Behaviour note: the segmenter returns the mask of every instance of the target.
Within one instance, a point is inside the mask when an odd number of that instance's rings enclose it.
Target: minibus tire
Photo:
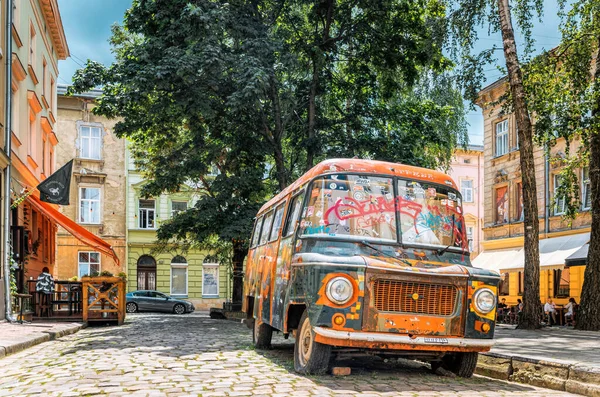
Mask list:
[[[467,378],[472,377],[476,367],[478,359],[478,352],[460,352],[458,353],[447,354],[443,359],[444,364],[443,368],[453,373],[460,377]]]
[[[256,349],[268,349],[271,347],[271,343],[273,331],[273,329],[270,325],[265,323],[259,323],[258,319],[253,319],[253,343]]]
[[[331,354],[331,346],[319,343],[315,341],[315,334],[310,324],[308,317],[308,310],[305,309],[300,320],[298,329],[296,334],[296,338],[294,346],[294,367],[296,372],[308,375],[308,374],[317,375],[323,374],[327,371]]]

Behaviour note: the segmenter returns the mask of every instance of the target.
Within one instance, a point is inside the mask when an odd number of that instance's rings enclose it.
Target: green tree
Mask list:
[[[527,93],[524,87],[521,62],[518,56],[511,12],[511,3],[517,24],[524,34],[527,54],[532,47],[531,30],[534,17],[532,11],[542,14],[543,1],[539,0],[491,0],[487,1],[475,0],[456,0],[450,21],[458,49],[457,53],[463,60],[463,75],[467,97],[473,100],[481,82],[483,61],[490,60],[492,51],[487,51],[473,56],[473,46],[477,39],[477,28],[485,22],[489,23],[491,29],[500,33],[503,41],[503,50],[508,78],[509,92],[507,105],[514,112],[517,126],[523,186],[524,224],[524,248],[525,258],[524,271],[523,316],[518,327],[528,329],[540,328],[539,313],[541,304],[539,296],[539,230],[536,183],[533,150],[533,129]]]
[[[549,150],[561,137],[566,140],[565,158],[555,158],[551,161],[560,161],[563,167],[560,173],[562,182],[556,198],[563,200],[567,203],[566,217],[573,219],[581,208],[579,169],[588,166],[591,189],[591,237],[576,327],[585,330],[600,330],[600,291],[598,287],[600,283],[600,66],[597,61],[600,57],[600,2],[591,0],[580,0],[569,4],[569,10],[565,13],[565,2],[561,1],[561,14],[564,20],[561,26],[562,40],[558,47],[535,58],[527,68],[526,86],[530,96],[530,105],[536,116],[535,134],[538,142]],[[576,139],[581,139],[581,144],[576,152],[571,152],[571,143]]]
[[[193,0],[134,0],[121,26],[114,26],[111,42],[116,61],[107,67],[91,61],[74,75],[73,93],[99,86],[104,88],[93,112],[112,118],[120,118],[114,132],[130,140],[137,166],[149,180],[142,193],[148,195],[178,190],[185,183],[204,192],[195,207],[159,227],[158,240],[200,243],[214,234],[233,243],[235,275],[248,247],[240,242],[250,236],[253,216],[268,196],[288,185],[290,181],[324,156],[365,156],[434,167],[447,164],[456,145],[465,141],[464,110],[453,81],[445,74],[451,63],[442,55],[445,10],[440,1],[385,0],[376,4],[366,1],[312,1],[298,0],[287,2]],[[234,299],[241,298],[241,283],[234,281]]]

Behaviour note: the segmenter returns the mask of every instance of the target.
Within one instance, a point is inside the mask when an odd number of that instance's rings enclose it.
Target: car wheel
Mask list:
[[[271,344],[273,329],[270,325],[260,322],[255,318],[253,321],[253,340],[254,346],[258,349],[269,349],[271,346]]]
[[[181,304],[176,304],[173,309],[173,312],[176,314],[184,314],[185,312],[185,307]]]
[[[300,320],[300,325],[297,331],[294,349],[294,369],[301,374],[312,374],[316,375],[325,373],[327,371],[331,352],[331,346],[319,343],[315,341],[315,334],[309,321],[307,309],[305,310]]]
[[[129,313],[134,313],[138,311],[138,307],[136,303],[132,302],[128,302],[126,305],[126,312]]]

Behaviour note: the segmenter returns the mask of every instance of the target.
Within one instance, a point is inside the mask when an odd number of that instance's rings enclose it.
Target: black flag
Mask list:
[[[70,185],[73,161],[71,160],[58,170],[38,185],[37,188],[40,192],[40,197],[41,201],[48,202],[54,204],[69,205]]]

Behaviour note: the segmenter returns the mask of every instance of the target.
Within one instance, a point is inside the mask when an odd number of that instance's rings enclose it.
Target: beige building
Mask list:
[[[11,159],[12,163],[11,178],[12,201],[11,228],[13,257],[19,265],[16,275],[19,289],[26,289],[26,279],[37,278],[44,266],[54,270],[57,223],[55,206],[40,202],[36,186],[55,171],[55,148],[58,143],[56,119],[56,83],[58,75],[58,61],[66,59],[69,53],[56,0],[33,0],[29,1],[13,1],[12,54],[3,54],[11,57],[12,75],[11,88],[12,92]]]
[[[57,168],[74,159],[70,195],[70,205],[61,207],[61,212],[69,218],[110,245],[119,259],[120,265],[111,256],[83,242],[61,227],[58,233],[57,263],[55,274],[58,278],[63,279],[108,271],[114,274],[125,272],[126,229],[125,222],[125,141],[116,137],[113,131],[114,121],[92,114],[95,99],[101,91],[93,91],[73,96],[65,96],[67,86],[58,86],[58,132],[60,143],[56,148]]]
[[[503,277],[499,295],[507,298],[508,303],[514,304],[523,291],[523,272],[524,264],[523,241],[523,207],[522,182],[516,126],[514,114],[503,115],[497,102],[507,88],[507,81],[502,79],[483,89],[479,96],[484,119],[484,229],[483,253],[474,260],[474,266],[497,270]],[[540,227],[540,296],[543,302],[547,297],[556,298],[559,304],[566,303],[570,296],[579,301],[584,270],[583,266],[570,267],[565,264],[582,255],[590,236],[590,187],[587,168],[579,170],[582,205],[580,213],[572,222],[564,218],[565,202],[555,200],[555,191],[560,185],[560,161],[547,161],[542,147],[535,146],[534,151],[538,212]],[[559,160],[565,154],[565,141],[560,139],[551,150],[550,158]],[[572,154],[581,142],[575,141],[570,144]]]
[[[468,242],[472,260],[482,251],[483,234],[484,190],[484,183],[483,179],[484,169],[483,146],[479,145],[470,145],[465,149],[456,149],[448,173],[460,188],[462,198],[463,210],[465,221]]]

